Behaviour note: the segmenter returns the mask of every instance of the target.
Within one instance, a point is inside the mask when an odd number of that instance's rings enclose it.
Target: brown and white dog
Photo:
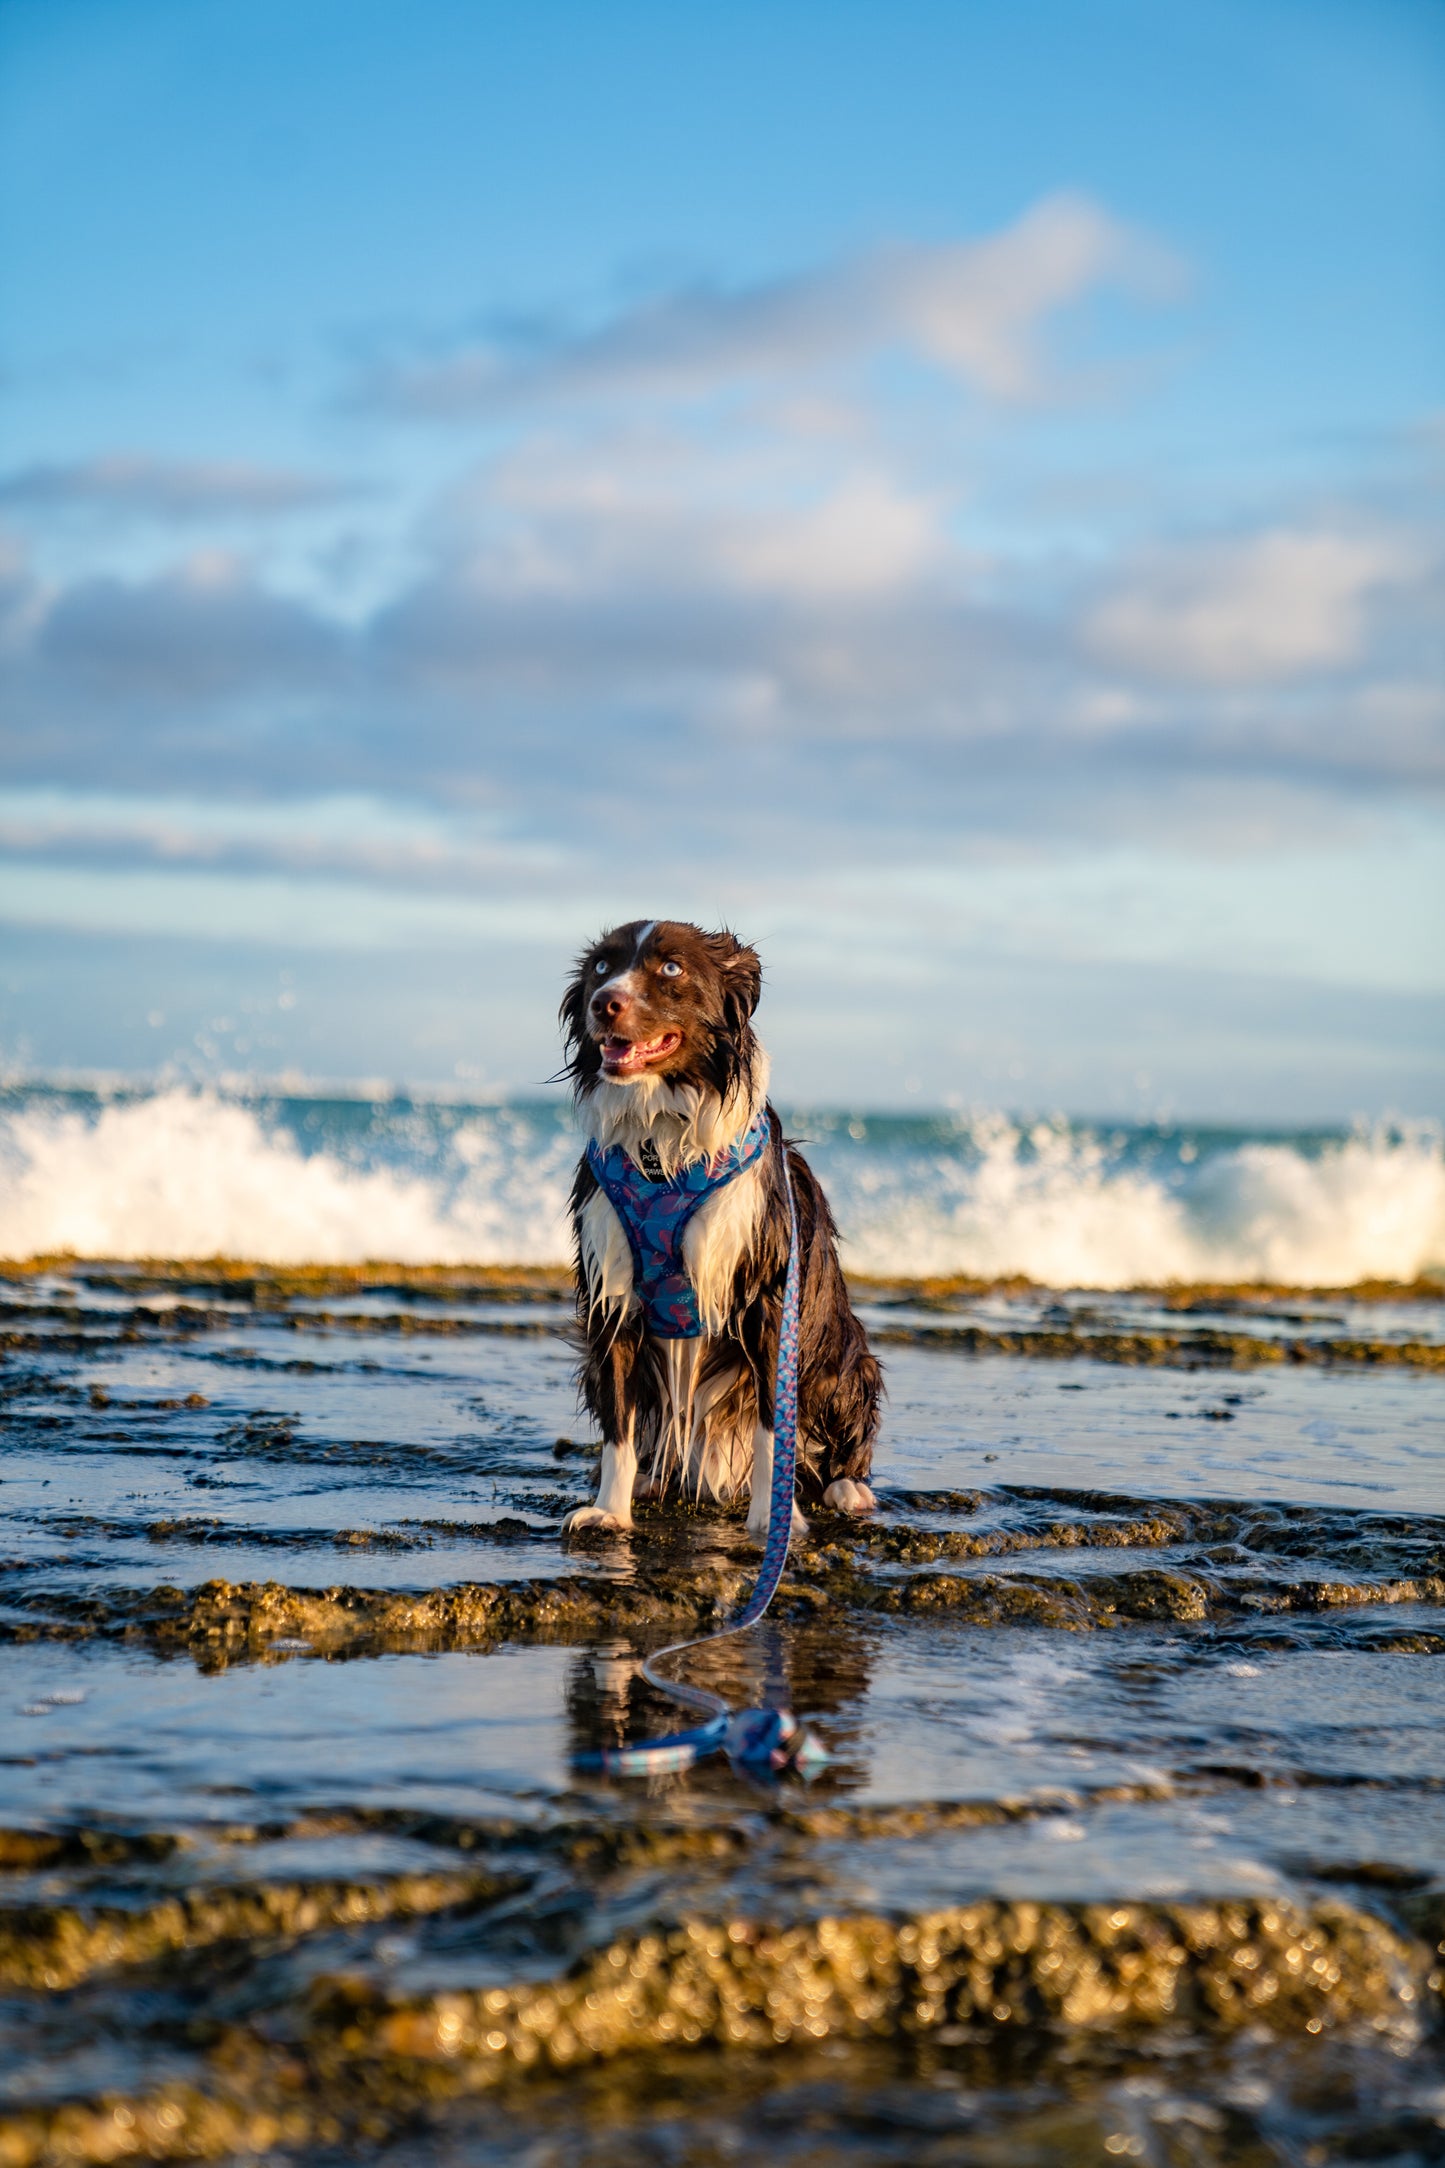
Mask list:
[[[634,921],[603,936],[582,954],[559,1011],[579,1118],[591,1148],[579,1165],[572,1194],[578,1317],[585,1344],[580,1380],[583,1399],[604,1438],[597,1501],[568,1515],[564,1528],[630,1528],[634,1496],[669,1492],[727,1502],[749,1494],[748,1530],[761,1542],[767,1532],[773,1449],[772,1392],[790,1232],[780,1157],[786,1150],[800,1241],[798,1485],[804,1497],[852,1514],[874,1506],[868,1483],[882,1387],[881,1372],[852,1309],[837,1256],[836,1228],[819,1184],[767,1101],[768,1061],[750,1023],[762,989],[759,957],[731,934],[671,921]],[[685,1224],[679,1254],[694,1324],[682,1337],[659,1327],[657,1309],[638,1294],[642,1258],[594,1166],[619,1167],[648,1208],[648,1187],[730,1162],[750,1162],[705,1196]],[[794,1504],[794,1530],[807,1528]]]

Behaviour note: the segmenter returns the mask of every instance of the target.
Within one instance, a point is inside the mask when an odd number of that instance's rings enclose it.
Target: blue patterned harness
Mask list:
[[[587,1147],[587,1162],[622,1222],[633,1256],[635,1288],[648,1330],[661,1338],[699,1338],[704,1331],[694,1290],[683,1260],[682,1245],[688,1224],[704,1202],[761,1158],[770,1134],[765,1110],[733,1145],[710,1161],[695,1162],[669,1179],[653,1179],[637,1167],[620,1144],[604,1151],[593,1141]]]

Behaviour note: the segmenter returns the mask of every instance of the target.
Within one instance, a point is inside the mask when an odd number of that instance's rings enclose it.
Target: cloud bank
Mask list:
[[[1201,525],[1186,494],[1154,493],[1146,517],[1098,521],[1087,541],[1013,509],[1014,478],[1046,471],[1063,426],[1110,441],[1138,387],[1114,314],[1122,301],[1145,326],[1174,321],[1189,280],[1170,251],[1082,198],[1053,197],[986,237],[882,247],[763,285],[670,291],[579,328],[559,322],[389,358],[350,399],[359,470],[387,443],[405,486],[365,492],[349,477],[231,459],[110,451],[20,466],[0,481],[0,693],[11,721],[0,766],[0,835],[15,864],[93,880],[68,908],[101,916],[125,868],[206,876],[195,910],[244,916],[246,881],[268,880],[271,919],[305,907],[275,881],[329,881],[332,920],[407,894],[430,926],[449,894],[471,908],[691,883],[760,895],[866,876],[911,940],[940,942],[920,897],[958,872],[1122,850],[1249,856],[1361,833],[1374,817],[1437,802],[1445,771],[1437,598],[1442,548],[1429,500],[1411,486],[1262,493]],[[83,546],[51,547],[57,512],[104,513]],[[334,568],[358,555],[383,568],[360,599]],[[322,522],[316,546],[293,540],[300,514]],[[1102,303],[1084,359],[1075,334]]]

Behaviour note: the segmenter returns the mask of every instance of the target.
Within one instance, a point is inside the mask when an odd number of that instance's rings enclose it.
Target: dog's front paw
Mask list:
[[[876,1509],[876,1499],[870,1488],[864,1483],[841,1477],[832,1483],[824,1491],[824,1504],[834,1511],[850,1515],[857,1515]]]
[[[770,1520],[768,1499],[764,1496],[759,1505],[751,1506],[746,1523],[747,1534],[760,1546],[765,1544],[768,1533]],[[809,1533],[809,1524],[794,1501],[791,1517],[790,1541],[800,1540]]]
[[[624,1533],[632,1528],[632,1522],[629,1516],[626,1520],[595,1505],[576,1508],[562,1522],[561,1533],[564,1537],[576,1534],[584,1530],[596,1528]]]

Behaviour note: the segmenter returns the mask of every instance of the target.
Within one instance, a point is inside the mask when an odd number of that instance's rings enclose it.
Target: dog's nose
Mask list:
[[[613,987],[601,988],[592,998],[591,1005],[593,1016],[599,1021],[616,1022],[630,1005],[630,996]]]

